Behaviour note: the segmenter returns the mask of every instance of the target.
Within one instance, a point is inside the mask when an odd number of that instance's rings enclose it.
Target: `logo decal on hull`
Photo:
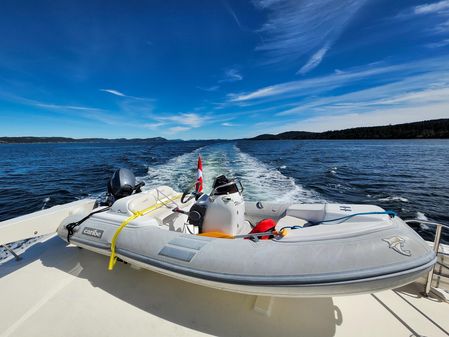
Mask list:
[[[411,251],[409,250],[404,249],[405,238],[404,240],[403,238],[398,236],[394,236],[394,237],[383,239],[382,240],[388,243],[390,248],[403,255],[407,256],[411,256]]]
[[[100,239],[102,236],[104,232],[103,230],[96,229],[88,227],[85,227],[82,232],[82,234],[93,237]]]

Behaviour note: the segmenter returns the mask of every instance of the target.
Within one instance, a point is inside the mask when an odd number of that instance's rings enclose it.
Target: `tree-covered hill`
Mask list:
[[[361,127],[339,130],[320,132],[290,131],[278,134],[263,134],[250,139],[255,140],[276,140],[299,139],[416,139],[449,138],[449,119],[439,119],[435,120],[430,120],[411,123],[392,125],[369,127]]]
[[[25,136],[23,137],[0,137],[0,143],[81,143],[104,142],[145,142],[166,141],[166,139],[161,137],[147,138],[141,138],[127,139],[123,138],[117,139],[93,138],[85,138],[79,139],[64,137],[41,137]]]

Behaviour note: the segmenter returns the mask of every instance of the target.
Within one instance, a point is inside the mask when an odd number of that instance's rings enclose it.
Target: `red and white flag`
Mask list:
[[[195,188],[196,192],[202,193],[203,191],[203,174],[202,170],[203,170],[201,157],[199,154],[198,159],[197,176],[197,180],[195,184]]]

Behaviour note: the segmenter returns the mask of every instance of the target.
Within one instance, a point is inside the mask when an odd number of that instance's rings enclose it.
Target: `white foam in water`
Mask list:
[[[168,162],[154,166],[149,166],[147,176],[141,178],[146,182],[145,189],[151,189],[163,185],[167,185],[179,191],[181,191],[191,185],[195,182],[197,159],[200,148],[192,152],[187,153],[171,159]]]
[[[223,174],[229,177],[239,178],[245,188],[244,195],[246,200],[262,200],[280,202],[311,202],[324,201],[319,195],[296,184],[293,178],[285,176],[278,170],[241,151],[238,147],[230,143],[208,145],[207,146],[171,159],[167,163],[149,167],[147,176],[142,178],[146,183],[147,189],[162,185],[168,185],[180,191],[195,182],[198,153],[202,155],[203,163],[204,189],[207,194],[211,190],[214,178]]]
[[[427,221],[428,219],[426,215],[424,213],[420,212],[416,212],[416,219],[421,220]],[[428,230],[431,228],[428,225],[424,224],[420,224],[420,227],[424,230]]]
[[[428,220],[427,216],[424,213],[420,212],[416,212],[416,218],[420,220],[424,220],[426,221]]]
[[[47,198],[43,199],[43,205],[41,209],[42,209],[42,210],[46,208],[47,204],[51,199],[50,197],[45,197]]]
[[[241,151],[234,145],[238,160],[234,162],[237,176],[239,176],[246,190],[245,197],[250,200],[262,200],[280,202],[312,202],[323,201],[317,194],[298,185],[292,177],[288,177],[284,175],[278,170]]]
[[[395,201],[408,202],[410,201],[406,198],[398,196],[391,196],[393,197],[380,198],[377,200],[382,201]]]

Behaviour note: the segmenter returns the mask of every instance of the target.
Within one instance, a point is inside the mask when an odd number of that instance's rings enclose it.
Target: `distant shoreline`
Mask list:
[[[58,143],[62,144],[67,143],[88,143],[129,142],[139,142],[143,143],[164,142],[169,140],[161,137],[145,138],[135,138],[131,139],[121,138],[116,139],[98,138],[83,138],[79,139],[66,137],[43,137],[25,136],[23,137],[0,137],[0,144],[37,144]]]
[[[281,141],[318,141],[316,142],[323,141],[398,141],[415,140],[420,141],[443,140],[448,140],[449,142],[449,137],[445,138],[382,138],[384,139],[374,138],[352,139],[351,138],[345,139],[335,139],[337,138],[329,139],[322,138],[310,139],[230,139],[198,140],[199,139],[191,140],[182,140],[178,139],[174,140],[167,140],[164,142],[180,142],[203,141],[219,142],[252,141],[274,141],[272,140]],[[0,142],[0,146],[5,145],[32,145],[55,144],[97,144],[118,143],[125,144],[123,143],[144,144],[150,144],[153,142],[136,141],[126,140],[128,141],[113,140],[103,141],[105,142],[99,141],[70,142],[53,142],[49,141],[45,142]],[[159,143],[156,141],[152,143]]]
[[[335,130],[322,132],[290,131],[277,134],[263,134],[252,138],[234,139],[235,140],[390,140],[425,139],[449,139],[449,119],[437,119],[417,122],[400,124],[368,127],[359,127],[340,130]],[[142,138],[134,138],[130,139],[124,138],[113,139],[103,138],[79,138],[81,139],[66,137],[44,137],[24,136],[22,137],[0,137],[0,144],[17,144],[78,143],[105,143],[112,142],[147,143],[175,141],[180,141],[179,139],[169,140],[162,137]],[[209,139],[206,141],[218,141],[221,139]],[[201,139],[193,139],[197,141],[201,141]]]
[[[248,139],[251,140],[388,140],[411,139],[449,139],[449,119],[437,119],[417,122],[383,126],[361,127],[340,130],[320,132],[290,131],[277,134],[264,134]]]

